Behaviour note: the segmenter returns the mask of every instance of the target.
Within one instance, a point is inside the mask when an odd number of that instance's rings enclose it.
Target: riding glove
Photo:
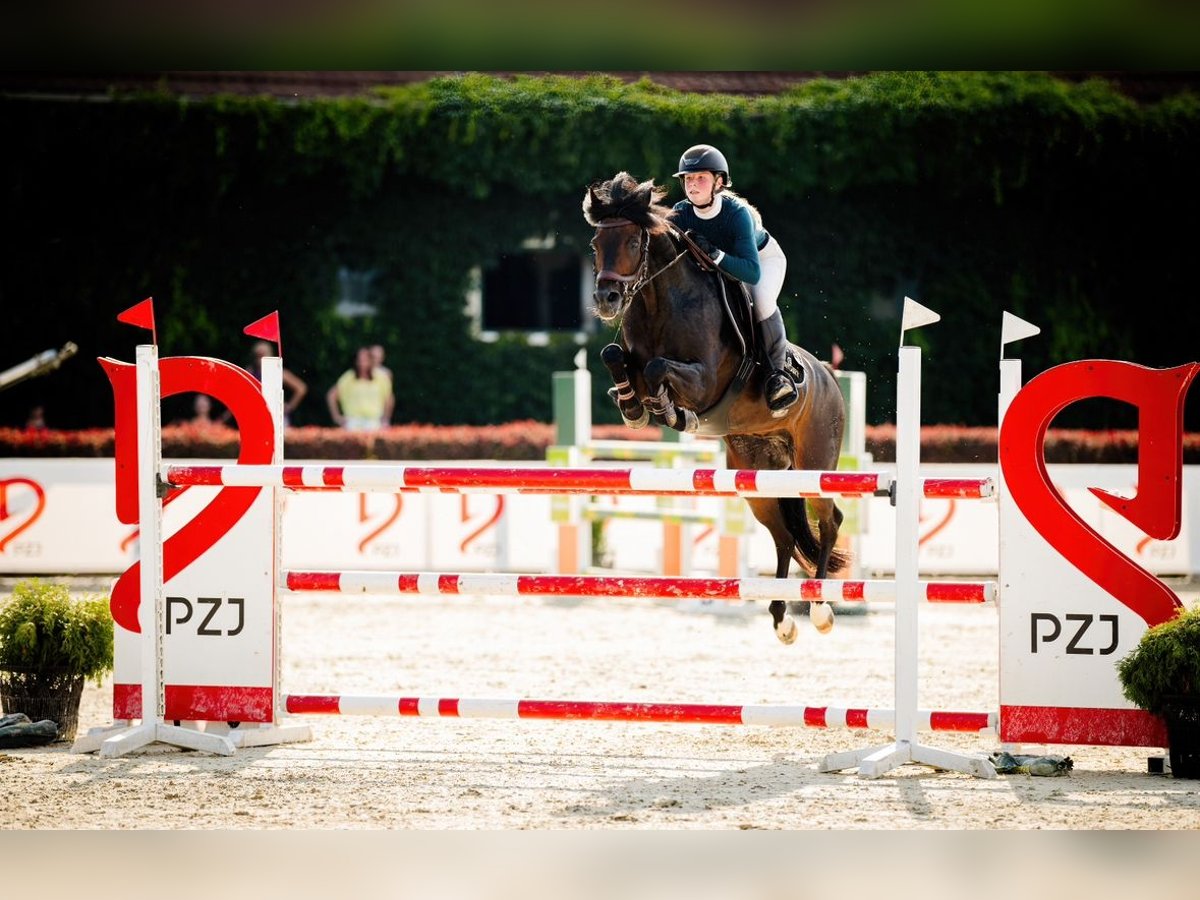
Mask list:
[[[698,248],[712,259],[715,260],[720,256],[722,251],[715,247],[709,239],[703,235],[693,230],[688,230],[686,234],[696,245]]]

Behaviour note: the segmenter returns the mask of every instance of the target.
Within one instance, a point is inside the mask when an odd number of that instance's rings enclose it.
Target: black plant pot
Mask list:
[[[1189,695],[1172,695],[1166,699],[1162,715],[1167,727],[1170,763],[1173,776],[1181,778],[1200,778],[1200,698]]]
[[[37,669],[13,667],[7,670],[0,670],[0,705],[5,713],[25,713],[33,723],[48,718],[58,725],[58,741],[73,741],[76,735],[84,678],[68,669]]]

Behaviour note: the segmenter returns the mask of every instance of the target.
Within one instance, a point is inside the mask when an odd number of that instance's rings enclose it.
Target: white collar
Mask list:
[[[701,219],[708,220],[715,217],[720,213],[722,206],[722,196],[718,192],[715,196],[711,205],[706,209],[699,209],[693,205],[693,209],[696,215]]]

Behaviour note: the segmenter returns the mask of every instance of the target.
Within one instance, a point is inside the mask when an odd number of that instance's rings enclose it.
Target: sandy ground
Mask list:
[[[881,732],[614,723],[311,717],[313,742],[246,750],[228,758],[162,748],[118,759],[72,754],[67,745],[0,752],[0,824],[9,829],[705,829],[1195,829],[1200,827],[1200,782],[1147,774],[1147,748],[1047,748],[1075,761],[1070,777],[1001,776],[993,782],[907,765],[877,780],[816,771],[824,754],[888,742]],[[765,608],[642,601],[582,602],[531,599],[355,598],[296,596],[284,600],[284,684],[286,692],[860,706],[893,708],[893,616],[890,607],[840,617],[832,633],[821,636],[805,622],[798,642],[786,648],[773,637]],[[921,705],[927,709],[995,710],[997,609],[924,605],[921,610]],[[79,731],[110,722],[111,684],[85,688]],[[937,734],[922,735],[925,744],[986,755],[1000,747],[995,737]]]

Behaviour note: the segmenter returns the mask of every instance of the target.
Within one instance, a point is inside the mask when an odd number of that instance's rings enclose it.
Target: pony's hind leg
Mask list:
[[[831,498],[821,498],[808,500],[817,519],[819,540],[817,557],[815,561],[815,578],[824,579],[843,570],[848,561],[844,553],[836,549],[837,538],[844,515]],[[827,602],[812,602],[809,606],[809,619],[821,633],[827,633],[834,625],[834,613],[831,605]]]
[[[768,529],[775,545],[777,561],[775,575],[776,579],[788,579],[795,541],[776,500],[764,498],[747,499],[747,502],[756,519]],[[768,607],[776,636],[784,644],[793,644],[799,634],[794,618],[789,614],[787,600],[772,600]]]
[[[836,549],[836,543],[844,515],[832,498],[809,499],[809,502],[818,522],[819,548],[815,566],[817,578],[825,578],[831,574],[836,574],[845,568],[848,560],[844,553]]]

